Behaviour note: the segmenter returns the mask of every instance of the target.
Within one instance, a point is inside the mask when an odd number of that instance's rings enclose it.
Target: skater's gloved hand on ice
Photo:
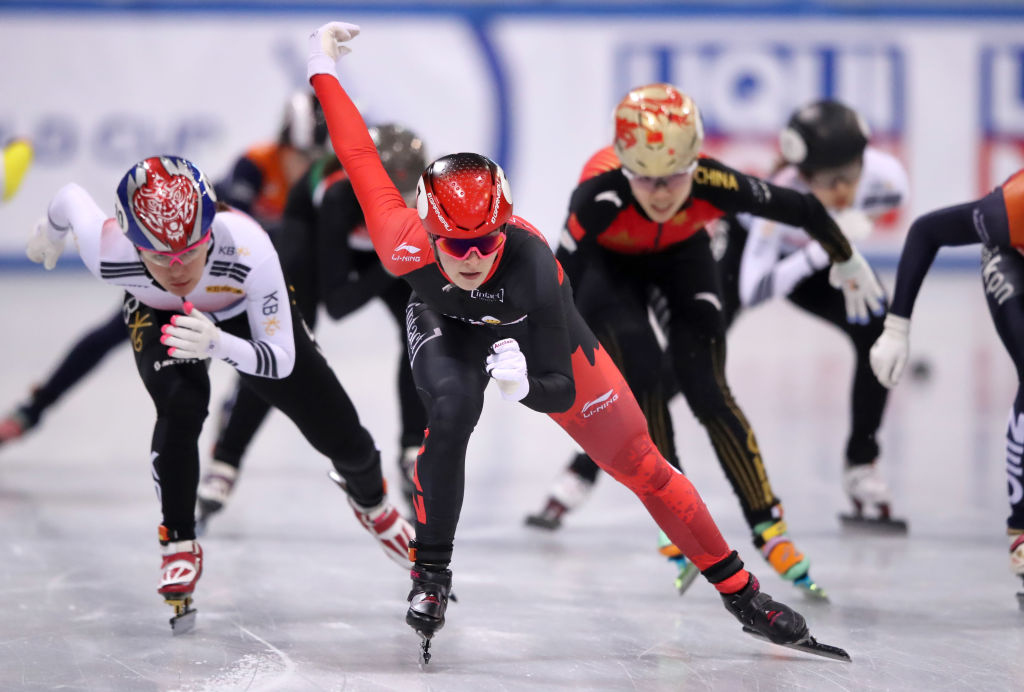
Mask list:
[[[43,217],[37,221],[35,228],[26,245],[26,255],[33,262],[42,264],[46,270],[51,270],[55,267],[58,260],[63,251],[67,237],[67,232],[56,229],[50,224],[47,218]]]
[[[878,381],[887,388],[893,388],[898,384],[908,359],[909,349],[909,319],[889,313],[886,317],[883,331],[870,350],[869,357],[871,367]]]
[[[360,33],[360,27],[354,24],[339,22],[330,22],[321,26],[310,35],[308,42],[307,79],[311,79],[315,74],[325,74],[336,76],[336,65],[338,60],[352,50],[346,43]]]
[[[517,402],[523,399],[529,393],[529,386],[526,359],[515,339],[510,338],[497,341],[491,346],[491,354],[486,357],[486,371],[498,384],[502,396],[505,400]]]
[[[832,264],[829,275],[829,282],[833,287],[841,289],[844,295],[848,322],[862,324],[869,322],[869,312],[880,317],[885,311],[883,290],[866,259],[853,247],[853,254],[849,260]]]
[[[172,357],[182,359],[203,359],[216,357],[219,350],[221,331],[206,315],[195,309],[191,302],[185,302],[184,307],[185,315],[174,315],[169,324],[163,325],[161,343],[169,347],[168,354]]]

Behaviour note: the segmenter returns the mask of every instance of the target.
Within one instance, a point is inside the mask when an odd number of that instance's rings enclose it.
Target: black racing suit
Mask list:
[[[399,358],[397,379],[401,420],[400,444],[402,448],[420,446],[427,418],[415,387],[404,345],[405,309],[410,293],[408,285],[385,270],[374,251],[365,227],[363,214],[347,177],[333,156],[314,163],[303,177],[291,188],[280,227],[271,237],[300,310],[310,328],[315,329],[321,304],[332,319],[341,319],[379,296],[396,322],[397,334],[404,344]],[[226,420],[221,426],[213,453],[214,459],[240,469],[243,456],[269,410],[269,405],[244,385],[244,379],[237,389]]]
[[[732,395],[725,377],[726,350],[720,281],[705,225],[725,215],[745,212],[806,228],[837,261],[850,258],[851,248],[822,205],[812,195],[799,193],[738,172],[711,158],[700,158],[691,193],[674,216],[664,224],[652,222],[635,199],[617,158],[609,146],[590,159],[571,198],[566,230],[557,255],[576,287],[576,303],[584,317],[623,372],[647,417],[653,439],[667,459],[678,465],[667,401],[673,391],[664,371],[662,353],[649,320],[650,297],[655,290],[664,300],[668,319],[667,340],[675,378],[690,407],[708,433],[720,463],[739,499],[750,528],[781,517],[779,501],[771,487],[753,430]],[[597,471],[584,457],[576,457],[572,468],[583,476],[593,478]]]

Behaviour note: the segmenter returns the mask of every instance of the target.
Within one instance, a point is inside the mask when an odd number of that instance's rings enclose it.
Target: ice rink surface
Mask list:
[[[897,512],[911,521],[909,537],[867,536],[842,531],[835,515],[847,509],[839,482],[845,440],[851,350],[839,333],[781,302],[745,314],[730,335],[729,374],[734,392],[755,428],[777,494],[784,500],[792,536],[812,561],[812,574],[832,595],[831,605],[809,604],[760,559],[706,437],[681,399],[672,405],[682,460],[729,541],[759,576],[764,590],[804,612],[817,639],[847,648],[854,663],[845,664],[762,643],[745,635],[702,578],[681,598],[674,593],[671,567],[656,552],[656,530],[637,499],[606,477],[559,533],[542,533],[523,525],[573,451],[570,439],[545,417],[501,400],[493,390],[470,447],[466,496],[453,565],[456,595],[426,671],[417,664],[418,637],[403,623],[408,579],[358,526],[342,495],[326,477],[328,467],[280,414],[272,416],[255,441],[232,502],[202,541],[207,561],[196,595],[198,618],[194,632],[174,638],[166,622],[171,610],[159,597],[158,509],[147,463],[153,412],[126,346],[115,351],[28,436],[0,450],[0,690],[716,690],[1019,690],[1024,688],[1024,617],[1013,596],[1020,586],[1008,571],[1004,430],[1015,387],[1015,374],[990,322],[977,273],[929,276],[918,303],[911,337],[914,356],[930,365],[930,377],[905,381],[893,395],[880,442]],[[4,325],[0,363],[0,407],[11,406],[45,375],[80,331],[104,319],[119,303],[119,293],[83,273],[44,274],[41,269],[0,275],[0,324]],[[396,478],[397,426],[394,374],[399,352],[398,330],[375,304],[340,325],[322,320],[320,342],[382,450],[387,476]],[[213,411],[234,380],[231,367],[215,363]],[[215,415],[211,416],[200,447],[207,462]]]

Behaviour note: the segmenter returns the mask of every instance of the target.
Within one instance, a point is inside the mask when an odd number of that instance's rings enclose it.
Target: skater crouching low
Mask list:
[[[422,637],[422,661],[429,661],[431,638],[443,627],[452,584],[451,559],[464,492],[467,443],[482,410],[486,386],[495,380],[503,398],[546,414],[570,434],[599,465],[638,496],[658,524],[719,591],[728,610],[752,633],[774,642],[849,661],[844,651],[819,644],[810,636],[803,616],[759,591],[758,582],[724,540],[694,486],[659,454],[647,430],[646,422],[626,382],[576,310],[570,285],[540,231],[512,213],[512,197],[502,169],[487,157],[471,153],[450,154],[431,163],[420,178],[416,210],[408,208],[384,168],[363,119],[335,76],[335,60],[351,50],[343,44],[359,33],[358,26],[334,22],[323,26],[311,35],[308,73],[326,116],[333,147],[348,174],[365,215],[367,229],[385,268],[408,282],[414,291],[407,308],[407,336],[413,375],[427,408],[428,428],[414,471],[417,539],[409,543],[414,563],[406,622]]]
[[[83,188],[72,183],[58,190],[28,243],[27,256],[52,270],[71,231],[75,234],[83,264],[100,279],[125,289],[123,311],[139,374],[155,406],[157,414],[149,457],[163,515],[159,535],[163,558],[159,592],[176,611],[170,623],[175,632],[188,630],[194,622],[192,595],[203,570],[203,551],[196,540],[194,514],[199,470],[198,441],[210,399],[209,360],[215,357],[232,365],[248,386],[294,421],[311,445],[330,459],[358,519],[397,564],[408,567],[407,548],[413,529],[387,501],[378,453],[370,434],[362,427],[354,407],[306,329],[289,296],[277,256],[266,233],[251,217],[218,204],[206,176],[190,162],[172,155],[145,159],[131,168],[118,185],[114,218],[108,218]]]

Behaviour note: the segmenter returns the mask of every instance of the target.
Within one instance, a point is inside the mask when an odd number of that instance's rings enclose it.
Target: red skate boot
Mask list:
[[[405,570],[411,569],[412,564],[408,557],[409,541],[415,538],[414,528],[390,502],[387,496],[386,482],[384,499],[374,507],[363,507],[356,503],[347,492],[347,485],[344,480],[337,472],[332,470],[328,475],[337,485],[345,491],[348,501],[361,525],[379,542],[386,555]]]
[[[164,598],[165,602],[174,608],[174,615],[169,621],[174,635],[190,631],[194,627],[196,610],[190,606],[193,602],[192,595],[198,580],[202,573],[203,554],[199,543],[194,540],[167,541],[167,528],[160,526],[162,553],[161,567],[162,571],[161,582],[158,591]]]

